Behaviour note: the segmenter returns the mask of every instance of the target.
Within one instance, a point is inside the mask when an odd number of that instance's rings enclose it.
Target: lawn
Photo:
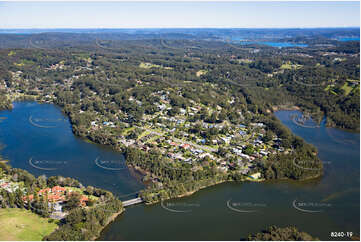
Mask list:
[[[353,87],[349,86],[347,81],[346,83],[345,81],[345,84],[341,87],[345,92],[346,97],[351,91],[352,91]]]
[[[30,60],[22,59],[20,63],[14,63],[14,65],[21,67],[22,66],[29,65],[33,65],[36,63]]]
[[[12,50],[8,53],[8,56],[11,56],[16,54],[16,52]]]
[[[359,93],[360,91],[360,86],[355,87],[352,91],[352,93]]]
[[[169,70],[174,68],[171,67],[164,67],[160,65],[154,64],[153,63],[141,62],[139,66],[141,68],[149,69],[154,68],[160,68],[167,69]]]
[[[302,65],[296,64],[290,63],[292,62],[289,62],[282,64],[280,68],[281,69],[299,69],[303,66]]]
[[[199,77],[202,75],[206,74],[208,71],[206,70],[200,70],[196,72],[196,76]]]
[[[124,136],[128,135],[128,133],[135,129],[134,125],[133,127],[131,127],[123,129],[122,134]]]
[[[147,63],[141,62],[139,66],[140,68],[144,68],[149,69],[155,67],[153,68],[158,68],[162,66],[150,63]]]
[[[150,134],[152,132],[148,130],[146,130],[142,132],[137,138],[137,140],[140,140],[141,138],[146,136]]]
[[[241,63],[249,64],[253,62],[253,60],[247,59],[238,59],[238,62]]]
[[[94,200],[96,201],[98,198],[98,197],[91,195],[87,195],[84,193],[85,189],[83,189],[75,187],[70,187],[66,186],[65,188],[68,190],[72,190],[72,191],[80,194],[83,195],[87,196],[89,199]]]
[[[53,222],[49,223],[47,218],[43,218],[31,212],[24,209],[11,208],[9,209],[0,209],[0,240],[15,241],[40,241],[45,236],[49,234],[55,230],[58,226]]]
[[[327,91],[330,90],[331,86],[332,85],[327,85],[327,87],[323,90]]]
[[[152,137],[145,142],[146,143],[150,143],[156,140],[162,136],[156,135]]]
[[[74,54],[71,54],[74,56],[79,59],[88,59],[90,57],[89,54],[85,53],[78,53]]]

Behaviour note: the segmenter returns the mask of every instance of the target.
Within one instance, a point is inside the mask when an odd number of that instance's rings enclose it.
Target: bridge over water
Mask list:
[[[139,197],[137,198],[124,201],[122,201],[123,207],[125,207],[137,204],[142,203],[144,202],[142,198]]]

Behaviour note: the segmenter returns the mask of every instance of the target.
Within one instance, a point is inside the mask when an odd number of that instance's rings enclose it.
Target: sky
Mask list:
[[[282,28],[295,27],[299,28],[316,27],[360,27],[360,2],[356,1],[352,2],[254,2],[151,2],[67,2],[0,2],[0,29],[13,28],[176,28],[215,27],[220,28],[224,27],[245,28]]]

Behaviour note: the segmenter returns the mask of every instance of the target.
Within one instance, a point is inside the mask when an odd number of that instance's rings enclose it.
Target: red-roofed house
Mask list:
[[[46,189],[41,189],[38,193],[39,195],[47,193],[50,193],[51,189],[49,188],[44,188]]]
[[[31,195],[27,196],[25,196],[22,198],[24,202],[27,202],[28,201],[28,197],[29,197],[30,202],[31,201],[34,199],[34,195]]]
[[[55,186],[51,189],[53,193],[65,192],[66,190],[66,188],[58,186]]]
[[[49,195],[48,196],[48,201],[51,202],[55,202],[64,201],[65,199],[65,197],[57,194],[51,194]]]
[[[188,144],[182,144],[181,147],[185,149],[191,148],[190,147],[190,145]]]
[[[81,199],[80,197],[80,202],[81,206],[86,206],[86,202],[89,200],[87,196],[82,195]]]

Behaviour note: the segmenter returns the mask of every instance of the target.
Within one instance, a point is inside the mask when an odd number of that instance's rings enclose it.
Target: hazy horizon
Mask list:
[[[354,28],[360,27],[360,2],[252,2],[147,2],[84,2],[0,2],[0,29],[140,29],[187,28],[259,28],[263,29],[270,28]]]
[[[328,27],[244,27],[240,28],[234,27],[134,27],[106,28],[97,27],[79,28],[73,28],[69,27],[63,28],[64,27],[44,28],[1,28],[0,26],[0,29],[5,30],[33,30],[31,29],[37,30],[58,29],[64,29],[85,30],[89,29],[94,30],[120,30],[141,29],[150,29],[148,30],[155,29],[153,30],[162,29],[351,29],[360,28],[360,26],[351,26],[345,27],[335,26],[332,26]]]

